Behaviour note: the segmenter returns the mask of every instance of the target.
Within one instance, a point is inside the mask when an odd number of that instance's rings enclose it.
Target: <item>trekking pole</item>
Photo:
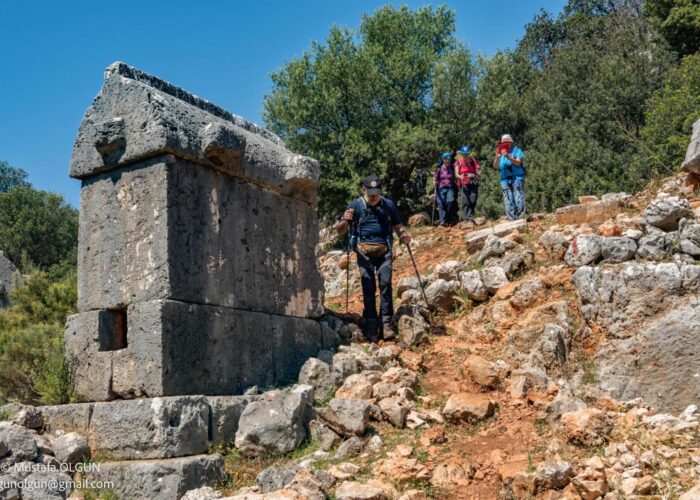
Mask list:
[[[349,223],[348,232],[348,239],[346,255],[347,255],[346,276],[346,314],[350,313],[349,312],[349,285],[350,263],[351,245],[351,241],[353,230]]]
[[[417,267],[415,260],[413,256],[412,251],[408,243],[404,243],[407,249],[415,272],[420,285],[423,298],[428,309],[430,308],[425,292],[423,284],[419,273]]]
[[[435,225],[434,224],[435,215],[436,205],[437,195],[435,192],[433,200],[433,205],[431,221],[431,226]]]

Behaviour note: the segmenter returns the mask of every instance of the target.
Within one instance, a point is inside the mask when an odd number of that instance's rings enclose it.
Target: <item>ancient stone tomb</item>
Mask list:
[[[322,279],[316,264],[318,225],[315,209],[319,166],[315,160],[290,153],[277,136],[179,88],[120,62],[107,68],[104,85],[81,122],[72,157],[70,175],[81,180],[78,294],[79,313],[69,318],[65,334],[66,355],[72,369],[77,395],[87,401],[193,394],[239,394],[252,384],[266,386],[295,377],[303,361],[331,342],[315,318],[322,314]]]

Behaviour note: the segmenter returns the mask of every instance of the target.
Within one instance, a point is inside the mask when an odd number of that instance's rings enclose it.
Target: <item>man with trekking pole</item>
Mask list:
[[[398,234],[401,242],[409,246],[411,238],[401,223],[395,204],[387,198],[381,196],[381,182],[377,176],[370,175],[363,181],[363,196],[353,201],[344,212],[342,220],[335,226],[340,235],[350,230],[350,246],[356,253],[358,266],[360,270],[364,306],[363,315],[365,322],[364,335],[371,342],[376,342],[381,339],[389,340],[395,337],[394,325],[392,325],[393,309],[392,284],[392,254],[393,232]],[[380,306],[381,322],[376,307],[376,277],[378,277],[380,293]]]

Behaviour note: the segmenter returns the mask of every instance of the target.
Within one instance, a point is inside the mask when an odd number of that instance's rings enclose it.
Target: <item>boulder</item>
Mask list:
[[[279,391],[270,391],[264,394],[260,400],[252,402],[246,407],[241,416],[235,440],[235,446],[245,455],[249,456],[283,454],[296,449],[304,440],[307,434],[306,427],[309,421],[310,412],[313,404],[314,394],[313,387],[302,385],[296,388],[289,394]]]
[[[310,433],[313,440],[318,443],[320,448],[325,451],[329,451],[334,446],[341,441],[341,438],[332,430],[317,420],[312,420],[309,424]]]
[[[507,277],[505,272],[501,267],[495,266],[490,266],[480,271],[481,280],[484,286],[489,293],[494,294],[502,287],[510,282]]]
[[[496,407],[496,403],[487,396],[478,394],[466,393],[457,393],[451,395],[443,408],[442,413],[447,419],[453,422],[459,422],[463,421],[470,422],[475,422],[483,420],[492,416]]]
[[[694,217],[692,210],[689,203],[686,199],[675,196],[665,196],[657,198],[648,205],[644,212],[644,220],[650,225],[666,231],[673,231],[677,229],[679,221],[684,218],[693,219]]]
[[[434,310],[441,311],[450,311],[455,303],[455,297],[459,290],[459,281],[448,281],[441,279],[437,279],[426,288],[425,292],[429,307]]]
[[[416,227],[427,226],[431,225],[431,219],[429,214],[425,212],[420,212],[409,217],[408,222],[409,227]]]
[[[405,427],[406,423],[406,418],[410,410],[403,404],[405,400],[399,397],[389,397],[379,401],[378,405],[382,412],[383,417],[395,427],[401,429]]]
[[[698,120],[693,123],[691,138],[686,153],[685,158],[681,166],[682,171],[700,175],[700,120]]]
[[[488,389],[496,387],[500,381],[498,374],[493,364],[480,356],[473,355],[468,357],[465,363],[465,366],[472,380],[485,389]]]
[[[405,368],[399,367],[392,367],[381,375],[381,381],[395,384],[400,387],[409,388],[415,390],[418,385],[418,379],[415,373]]]
[[[210,419],[211,425],[210,430],[211,444],[216,445],[228,444],[234,442],[240,418],[244,410],[249,403],[259,398],[250,394],[249,396],[207,396],[206,399],[209,405],[210,411]]]
[[[30,461],[36,458],[38,454],[37,444],[31,432],[25,428],[8,422],[0,422],[0,441],[8,451],[4,456],[0,458],[0,464],[9,465],[28,460]]]
[[[482,248],[486,239],[491,235],[502,237],[517,231],[524,232],[527,228],[527,221],[523,219],[518,219],[520,220],[502,222],[486,228],[470,232],[465,237],[466,246],[469,252],[474,252]]]
[[[637,255],[644,259],[655,261],[662,261],[668,256],[668,248],[667,241],[663,234],[655,233],[651,233],[639,239],[638,244]]]
[[[585,446],[597,446],[605,443],[613,427],[613,421],[604,411],[594,408],[589,408],[581,410],[562,414],[561,421],[565,433],[569,441],[575,444]]]
[[[601,247],[603,258],[611,262],[621,262],[634,259],[637,249],[637,243],[633,239],[625,237],[610,237],[602,239]]]
[[[359,367],[357,362],[353,356],[347,353],[340,352],[333,355],[332,366],[333,370],[337,375],[340,380],[344,380],[351,375],[359,372]]]
[[[538,278],[533,278],[521,282],[517,287],[513,295],[510,299],[510,304],[517,309],[521,310],[531,306],[533,304],[544,297],[546,286],[542,280]]]
[[[368,403],[362,400],[334,398],[327,408],[321,408],[317,410],[318,418],[329,427],[337,433],[343,436],[362,435],[365,431],[369,422],[370,407]]]
[[[540,237],[539,242],[542,247],[549,256],[557,260],[563,259],[569,245],[571,238],[558,231],[547,230]]]
[[[466,294],[470,300],[478,302],[486,301],[489,297],[488,291],[482,282],[480,273],[476,270],[460,273],[460,281],[462,289]]]
[[[256,478],[256,482],[260,488],[260,491],[264,494],[285,488],[290,485],[296,476],[302,469],[299,465],[281,466],[273,465],[261,471]]]
[[[217,454],[199,455],[171,459],[149,460],[134,460],[115,462],[103,462],[83,474],[84,478],[91,481],[111,482],[113,486],[112,491],[116,498],[146,498],[156,500],[169,500],[182,497],[186,492],[207,485],[219,484],[225,477],[223,456]]]
[[[478,263],[483,263],[489,258],[502,256],[507,251],[512,249],[516,246],[515,242],[509,239],[499,237],[495,235],[489,235],[484,242],[484,246],[477,259]]]
[[[43,415],[40,409],[34,406],[14,403],[10,403],[0,407],[0,413],[7,415],[9,415],[9,421],[17,425],[30,429],[41,429],[44,425]]]
[[[31,500],[55,500],[68,498],[71,494],[73,487],[73,480],[68,474],[57,469],[45,469],[29,474],[24,480],[25,485],[32,484],[31,488],[23,488],[21,491],[22,499]]]
[[[427,337],[429,325],[427,323],[421,316],[414,316],[404,315],[399,319],[398,326],[398,330],[401,337],[407,346],[416,346],[422,343]]]
[[[447,281],[453,281],[458,280],[459,273],[462,271],[463,264],[460,262],[455,260],[451,260],[439,264],[435,266],[434,273],[438,278]]]
[[[605,465],[599,457],[593,457],[586,462],[584,470],[575,477],[572,482],[575,490],[583,500],[592,500],[604,497],[608,491],[608,485],[605,470]]]
[[[349,399],[371,399],[373,395],[373,386],[369,380],[364,376],[360,374],[355,374],[348,377],[340,388],[335,392],[335,397]]]
[[[685,219],[680,221],[679,226],[679,231],[680,243],[679,247],[681,252],[685,253],[694,257],[700,257],[700,224],[690,220]]]
[[[381,488],[374,486],[353,481],[346,481],[336,488],[335,497],[336,500],[388,500],[387,496]]]
[[[533,478],[533,487],[536,492],[552,489],[561,489],[567,486],[574,476],[572,465],[568,462],[562,461],[556,461],[543,464],[538,467]]]
[[[580,234],[573,239],[565,255],[565,261],[569,266],[578,267],[592,263],[598,260],[602,255],[601,237],[591,234]]]
[[[477,471],[476,467],[470,462],[462,463],[452,460],[437,465],[433,472],[430,482],[433,486],[440,488],[453,488],[456,486],[467,486],[474,477]]]
[[[347,459],[352,458],[359,455],[363,452],[364,447],[364,443],[362,439],[356,436],[352,436],[347,440],[340,445],[337,450],[334,459],[337,460],[343,460]]]
[[[324,399],[340,385],[341,381],[338,373],[334,371],[330,365],[316,358],[309,358],[304,364],[300,370],[298,379],[300,384],[304,384],[314,387],[315,401],[320,401]]]
[[[86,439],[79,434],[72,432],[60,436],[56,438],[53,449],[56,457],[60,462],[71,464],[76,464],[91,458],[91,450]]]
[[[420,290],[420,282],[416,276],[407,276],[400,281],[396,289],[398,297],[402,297],[403,293],[409,290]]]

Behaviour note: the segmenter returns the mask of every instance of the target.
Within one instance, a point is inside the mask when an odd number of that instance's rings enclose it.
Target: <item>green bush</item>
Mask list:
[[[0,310],[0,399],[33,403],[55,404],[68,402],[71,398],[71,384],[70,375],[64,363],[63,346],[63,332],[66,316],[75,312],[77,299],[76,270],[72,268],[68,270],[35,271],[24,285],[13,292],[9,308]]]

